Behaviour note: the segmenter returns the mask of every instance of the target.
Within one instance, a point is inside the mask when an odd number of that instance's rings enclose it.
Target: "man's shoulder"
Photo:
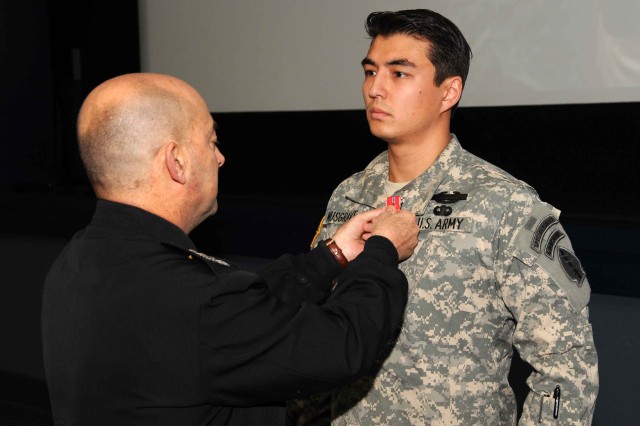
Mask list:
[[[344,190],[360,183],[362,180],[366,170],[361,170],[354,173],[344,179],[336,186],[335,191],[339,191]]]
[[[352,187],[361,185],[366,175],[382,175],[386,176],[388,172],[388,156],[386,150],[379,154],[369,162],[365,168],[353,173],[341,181],[335,189],[336,193],[347,190]]]
[[[516,177],[501,167],[467,151],[464,150],[457,165],[460,169],[458,173],[458,179],[472,182],[476,190],[486,192],[495,196],[502,194],[509,197],[518,195],[523,197],[535,199],[538,198],[538,194],[534,187],[522,180]]]

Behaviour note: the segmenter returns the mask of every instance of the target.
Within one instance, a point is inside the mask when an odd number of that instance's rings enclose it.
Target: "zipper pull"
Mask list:
[[[540,402],[539,419],[538,423],[542,423],[543,419],[544,399],[545,398],[550,396],[551,395],[545,392],[542,392],[540,398]]]

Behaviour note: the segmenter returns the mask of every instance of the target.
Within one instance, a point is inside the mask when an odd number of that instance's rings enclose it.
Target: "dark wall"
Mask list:
[[[81,102],[91,89],[104,80],[122,73],[140,71],[137,1],[121,0],[106,2],[95,0],[0,0],[0,67],[2,71],[0,105],[0,153],[2,176],[0,187],[5,191],[65,191],[84,185],[84,174],[78,158],[75,140],[75,119]]]
[[[0,4],[0,83],[0,188],[5,190],[11,187],[13,183],[35,180],[41,181],[50,180],[53,171],[52,158],[52,142],[54,131],[52,84],[49,59],[50,55],[47,8],[42,0],[30,0],[18,1],[2,0]]]

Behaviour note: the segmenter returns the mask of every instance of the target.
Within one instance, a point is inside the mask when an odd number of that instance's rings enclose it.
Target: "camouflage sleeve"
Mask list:
[[[503,299],[516,319],[514,343],[522,358],[534,368],[527,381],[530,391],[525,401],[520,425],[591,425],[598,388],[598,360],[588,313],[588,303],[590,296],[590,287],[583,268],[575,254],[568,236],[558,220],[559,212],[548,204],[536,201],[531,208],[509,210],[515,212],[529,211],[528,217],[517,217],[517,213],[506,214],[501,227],[504,231],[504,250],[499,250],[495,265]]]

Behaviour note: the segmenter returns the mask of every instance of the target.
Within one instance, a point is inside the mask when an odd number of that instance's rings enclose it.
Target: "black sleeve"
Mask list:
[[[272,294],[264,279],[257,275],[244,272],[233,272],[223,277],[215,284],[217,292],[201,310],[201,351],[200,360],[205,386],[210,387],[212,402],[223,405],[252,405],[287,400],[331,389],[369,371],[385,343],[392,338],[400,325],[407,299],[407,279],[397,266],[397,252],[389,240],[382,237],[372,237],[367,241],[364,251],[344,269],[340,277],[340,285],[326,302],[320,305],[306,303],[297,305],[285,302]],[[280,269],[284,280],[289,280],[293,270],[308,276],[327,273],[317,268],[321,260],[314,260],[315,256],[325,256],[314,251],[289,260],[298,265]],[[268,275],[272,285],[279,280],[277,269],[270,269]]]
[[[318,303],[326,298],[331,288],[333,279],[343,270],[324,243],[319,245],[307,253],[295,255],[285,254],[264,266],[258,273],[266,282],[273,295],[289,303],[298,304],[306,302],[311,303]]]

